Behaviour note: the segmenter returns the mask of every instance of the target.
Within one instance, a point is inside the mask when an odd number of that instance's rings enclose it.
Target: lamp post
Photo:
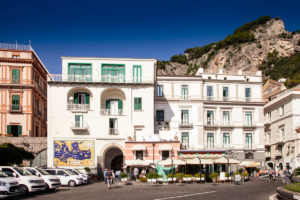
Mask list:
[[[153,146],[152,150],[153,156],[153,166],[154,164],[154,153],[155,143],[152,143],[152,148]]]

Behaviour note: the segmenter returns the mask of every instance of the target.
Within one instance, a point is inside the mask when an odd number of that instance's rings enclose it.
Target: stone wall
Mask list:
[[[0,137],[0,144],[9,143],[10,143],[18,147],[22,147],[27,151],[32,152],[35,156],[42,150],[46,149],[47,147],[47,137]]]

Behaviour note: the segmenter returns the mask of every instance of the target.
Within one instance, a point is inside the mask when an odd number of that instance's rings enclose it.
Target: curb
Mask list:
[[[284,198],[295,200],[300,200],[300,193],[294,192],[287,190],[282,187],[278,187],[276,190],[279,195],[280,196]]]
[[[270,196],[269,195],[269,200],[278,200],[277,195],[278,194],[274,194]]]

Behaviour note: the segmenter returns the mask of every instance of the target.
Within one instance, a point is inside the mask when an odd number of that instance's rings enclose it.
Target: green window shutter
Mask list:
[[[78,93],[75,93],[74,96],[74,104],[78,104]]]
[[[123,101],[119,99],[118,102],[118,109],[121,109],[119,110],[123,109]]]
[[[137,110],[141,110],[142,108],[142,98],[134,98],[134,109]]]
[[[106,109],[110,109],[110,100],[106,100]]]
[[[22,134],[22,126],[18,126],[18,136],[21,136]]]
[[[86,99],[86,104],[90,104],[90,96],[87,92],[85,95]]]
[[[14,84],[19,84],[20,82],[20,70],[18,69],[12,69],[12,80]]]
[[[134,110],[137,110],[137,98],[134,98]]]
[[[7,135],[11,135],[11,125],[7,125]]]

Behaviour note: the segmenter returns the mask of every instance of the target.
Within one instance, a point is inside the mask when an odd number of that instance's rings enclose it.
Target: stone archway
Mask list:
[[[117,147],[112,147],[105,151],[104,158],[104,168],[109,169],[111,169],[115,171],[117,170],[121,170],[123,166],[124,158],[122,150]]]

